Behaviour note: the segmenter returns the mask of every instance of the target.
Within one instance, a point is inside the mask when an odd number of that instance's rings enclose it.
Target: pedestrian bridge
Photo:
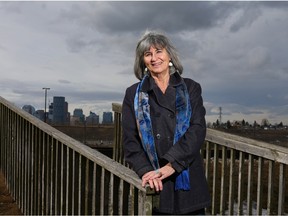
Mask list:
[[[147,188],[141,187],[141,180],[132,170],[125,166],[121,141],[121,104],[112,104],[115,122],[115,126],[113,159],[109,158],[95,150],[75,140],[20,109],[0,96],[0,168],[5,177],[9,191],[19,207],[24,214],[45,215],[60,215],[64,214],[87,215],[132,215],[137,214],[142,215],[151,214],[153,206],[157,205],[157,196]],[[284,214],[288,213],[288,207],[287,178],[288,148],[278,146],[208,129],[206,139],[201,152],[204,158],[206,175],[210,188],[212,200],[212,206],[206,210],[208,214],[247,215],[255,214],[260,215]]]

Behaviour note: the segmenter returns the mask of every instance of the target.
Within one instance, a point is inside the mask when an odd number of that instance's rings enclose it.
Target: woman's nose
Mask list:
[[[154,53],[152,53],[151,57],[151,61],[155,61],[156,59],[156,54]]]

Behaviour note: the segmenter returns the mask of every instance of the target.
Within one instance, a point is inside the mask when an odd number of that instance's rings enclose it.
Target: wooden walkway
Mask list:
[[[19,208],[13,199],[8,191],[8,189],[5,182],[5,179],[2,173],[0,171],[0,215],[23,215]]]

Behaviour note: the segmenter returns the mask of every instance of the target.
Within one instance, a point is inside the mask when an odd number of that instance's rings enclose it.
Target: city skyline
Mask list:
[[[103,123],[107,122],[111,123],[113,120],[113,112],[111,111],[105,110],[101,113],[92,112],[90,109],[89,113],[84,113],[82,108],[80,107],[74,108],[74,110],[69,111],[69,101],[67,101],[65,100],[65,96],[53,96],[53,101],[56,99],[54,98],[63,98],[65,102],[66,103],[67,103],[68,112],[70,117],[80,117],[79,114],[81,112],[84,118],[83,120],[87,119],[88,118],[92,116],[90,115],[94,115],[98,116],[98,124],[102,122]],[[37,117],[37,113],[39,113],[43,112],[43,115],[45,115],[45,108],[43,109],[39,109],[35,108],[32,104],[26,104],[21,107],[18,107],[33,115]],[[49,102],[47,105],[47,111],[46,109],[47,117],[48,118],[52,121],[52,116],[49,118],[50,112],[53,112],[54,104],[54,102],[53,102]],[[109,116],[108,119],[110,120],[107,120],[107,115]],[[45,121],[45,116],[42,118],[44,118],[43,121]],[[41,118],[39,115],[38,118]],[[75,113],[76,110],[76,115]]]
[[[286,58],[288,51],[287,37],[288,33],[288,2],[248,2],[219,1],[151,2],[120,2],[110,1],[76,2],[70,1],[64,2],[0,2],[0,88],[1,96],[20,107],[29,103],[39,109],[44,109],[44,87],[51,88],[47,93],[47,102],[52,100],[52,95],[64,95],[69,103],[69,113],[76,108],[82,108],[85,113],[91,112],[100,113],[112,110],[112,103],[122,103],[126,88],[137,81],[133,73],[134,55],[137,42],[146,29],[161,30],[169,36],[179,52],[184,68],[183,76],[191,78],[201,83],[207,122],[215,122],[219,115],[219,107],[222,107],[222,123],[231,120],[260,121],[265,118],[271,122],[288,124],[288,64]]]
[[[223,124],[224,125],[228,123],[239,122],[237,123],[244,121],[250,124],[250,125],[254,125],[256,123],[261,126],[263,122],[270,124],[271,126],[276,125],[282,124],[286,125],[285,122],[285,121],[274,122],[274,124],[270,122],[270,120],[266,118],[261,119],[261,121],[258,121],[254,119],[249,119],[247,120],[243,118],[244,119],[227,119],[224,121],[222,121],[222,107],[219,107],[218,116],[214,122],[208,121],[206,123],[211,126],[213,124],[218,123],[222,125]],[[98,124],[104,121],[104,117],[105,113],[110,113],[112,114],[111,118],[112,120],[110,121],[113,121],[113,111],[104,111],[100,114],[95,112],[89,111],[89,115],[84,113],[83,109],[81,107],[77,107],[71,112],[69,112],[70,116],[73,117],[80,117],[76,114],[75,116],[75,111],[79,111],[80,110],[84,116],[84,119],[92,115],[97,115],[99,119],[98,118],[99,123]],[[43,110],[37,110],[33,105],[29,104],[25,104],[21,109],[24,109],[31,114],[29,110],[34,109],[34,111],[45,111]],[[51,106],[54,103],[52,102],[49,104],[48,102],[48,106]],[[55,97],[64,97],[65,99],[65,96],[52,96]],[[66,101],[68,105],[68,109],[69,107],[69,102]]]

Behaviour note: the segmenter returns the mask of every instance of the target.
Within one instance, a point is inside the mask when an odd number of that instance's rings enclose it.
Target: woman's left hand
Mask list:
[[[163,188],[162,180],[160,179],[161,175],[161,174],[158,169],[157,171],[152,171],[145,173],[142,177],[142,184],[143,188],[146,184],[149,184],[151,189],[155,188],[156,191],[162,190]]]
[[[152,189],[153,188],[155,187],[156,191],[163,190],[163,187],[162,180],[172,175],[175,171],[173,167],[172,167],[170,163],[167,164],[161,168],[155,171],[152,171],[148,172],[142,176],[142,185],[143,187],[148,183]]]

